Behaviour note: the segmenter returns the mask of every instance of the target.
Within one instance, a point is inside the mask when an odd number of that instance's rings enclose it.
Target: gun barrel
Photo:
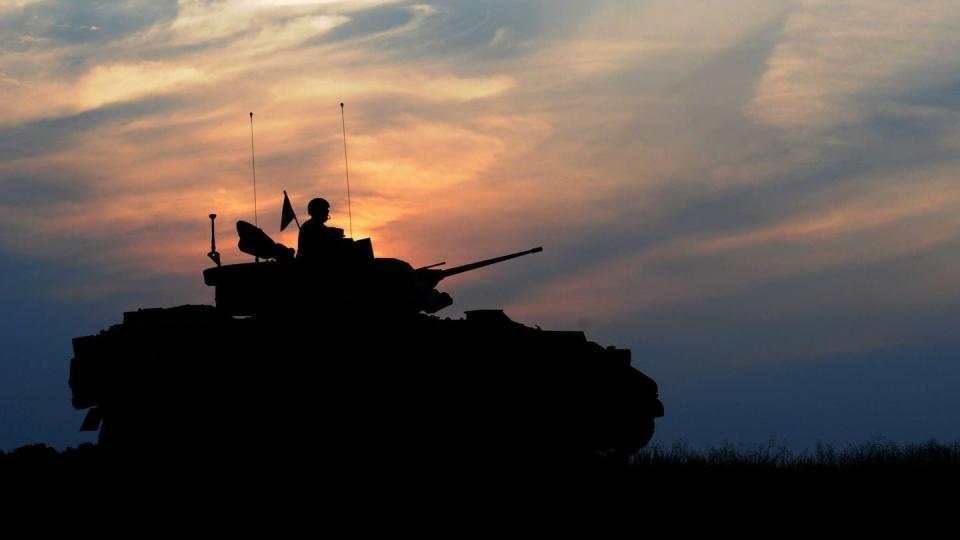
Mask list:
[[[480,261],[439,271],[441,279],[454,275],[470,271],[518,257],[540,252],[542,251],[542,247],[537,247],[532,249]]]

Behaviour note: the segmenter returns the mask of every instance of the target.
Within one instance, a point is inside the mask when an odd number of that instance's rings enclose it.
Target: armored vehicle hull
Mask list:
[[[653,435],[654,419],[664,414],[654,381],[630,365],[630,351],[591,343],[581,332],[544,331],[511,321],[501,310],[468,311],[465,319],[450,320],[422,314],[346,317],[317,306],[315,311],[240,318],[214,307],[189,305],[166,309],[148,309],[125,313],[123,322],[95,335],[75,339],[70,381],[75,408],[90,409],[83,429],[98,430],[101,445],[123,452],[163,451],[172,453],[343,459],[403,459],[435,464],[451,459],[562,459],[604,456],[622,459],[645,445]]]

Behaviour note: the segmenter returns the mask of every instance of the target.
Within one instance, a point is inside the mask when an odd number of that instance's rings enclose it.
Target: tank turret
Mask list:
[[[344,237],[322,262],[303,262],[294,256],[294,250],[275,242],[262,230],[244,221],[238,221],[237,226],[240,250],[265,261],[213,267],[204,271],[205,284],[214,287],[217,307],[233,315],[251,315],[275,313],[288,313],[298,305],[308,304],[346,312],[369,311],[414,313],[419,312],[434,313],[452,304],[452,299],[448,294],[436,290],[437,284],[445,278],[542,251],[541,247],[479,261],[447,269],[436,269],[443,263],[417,268],[402,260],[374,257],[370,239],[354,240]]]

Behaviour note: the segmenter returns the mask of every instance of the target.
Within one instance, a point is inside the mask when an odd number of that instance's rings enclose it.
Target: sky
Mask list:
[[[781,444],[797,449],[881,439],[904,442],[960,440],[960,201],[960,3],[943,0],[724,0],[355,1],[317,0],[126,1],[0,0],[0,340],[0,450],[41,441],[60,448],[93,439],[77,431],[84,413],[72,410],[67,382],[72,337],[97,333],[136,308],[212,303],[213,291],[201,283],[209,244],[209,213],[217,212],[217,239],[225,264],[250,260],[236,249],[235,220],[255,220],[278,241],[296,246],[296,230],[278,231],[283,189],[303,217],[308,199],[321,195],[332,203],[333,224],[372,239],[377,256],[402,258],[417,266],[443,261],[458,264],[542,245],[545,252],[443,282],[456,301],[440,315],[459,316],[464,310],[501,307],[516,321],[549,329],[579,329],[601,344],[633,349],[633,364],[658,381],[667,416],[658,421],[656,443],[699,446]],[[352,201],[347,209],[340,102],[344,102]],[[250,146],[252,110],[256,153],[257,211],[254,216]]]

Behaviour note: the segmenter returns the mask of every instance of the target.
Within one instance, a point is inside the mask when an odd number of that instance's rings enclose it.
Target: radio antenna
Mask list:
[[[255,219],[255,226],[258,226],[257,204],[256,183],[255,160],[254,142],[253,119],[253,112],[249,113],[250,122],[251,144],[251,160],[253,180],[254,207]],[[255,257],[255,262],[259,262],[259,257]]]
[[[255,225],[258,226],[257,205],[256,183],[255,160],[254,142],[253,119],[253,112],[249,113],[250,122],[251,144],[251,159],[253,182],[254,205],[255,217]]]
[[[353,238],[352,219],[352,215],[351,198],[349,176],[349,172],[347,156],[347,151],[345,127],[344,103],[340,102],[342,124],[345,165],[346,180],[348,200],[348,213],[349,219],[350,237]]]

